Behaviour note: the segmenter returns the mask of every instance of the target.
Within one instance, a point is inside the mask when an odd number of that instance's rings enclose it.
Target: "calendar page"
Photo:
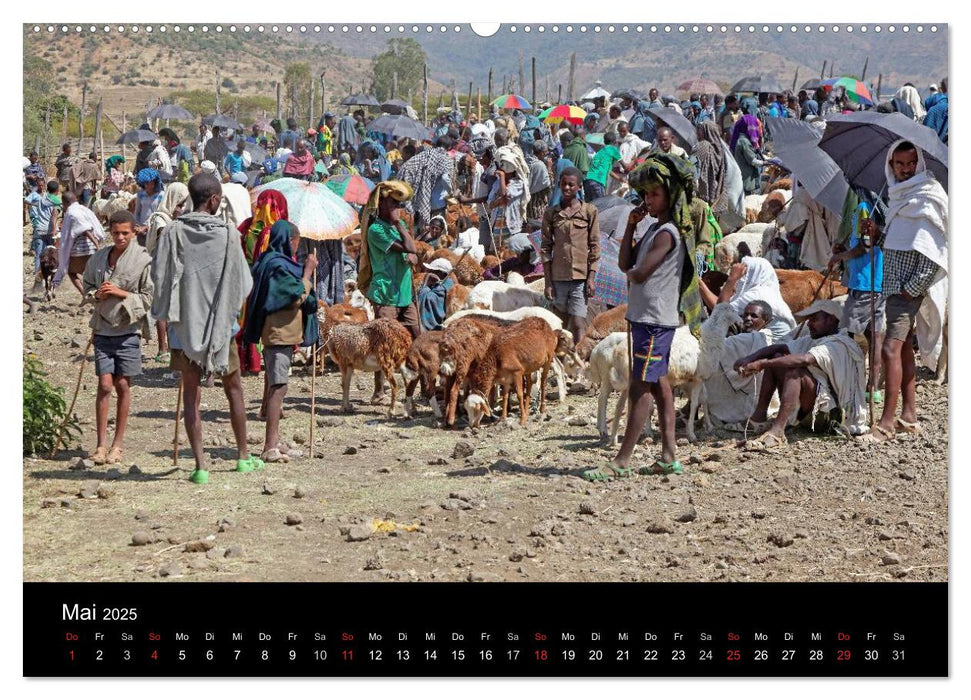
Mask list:
[[[948,676],[948,282],[948,24],[833,23],[770,24],[635,21],[529,24],[272,22],[226,23],[118,23],[102,7],[87,22],[23,24],[23,535],[25,677],[272,676],[937,677]]]

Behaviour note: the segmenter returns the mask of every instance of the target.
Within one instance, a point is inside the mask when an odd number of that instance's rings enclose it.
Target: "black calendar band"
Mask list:
[[[705,676],[740,677],[783,676],[948,676],[948,591],[946,583],[837,584],[769,583],[674,584],[664,583],[391,583],[256,583],[94,584],[24,583],[24,676],[186,676],[191,677],[286,676],[614,676],[647,677]]]

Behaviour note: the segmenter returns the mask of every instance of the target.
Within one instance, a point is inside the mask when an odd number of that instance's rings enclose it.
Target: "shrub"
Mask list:
[[[54,387],[45,379],[46,375],[39,360],[33,354],[25,354],[23,360],[23,455],[48,453],[53,449],[57,431],[67,412],[67,407],[63,396],[64,390],[59,387]],[[76,415],[72,415],[66,423],[62,442],[66,446],[79,441],[81,429]]]

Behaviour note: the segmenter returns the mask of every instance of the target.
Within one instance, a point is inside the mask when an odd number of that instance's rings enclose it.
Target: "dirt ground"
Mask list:
[[[318,377],[314,458],[310,460],[310,368],[294,368],[280,434],[305,456],[249,475],[232,472],[235,457],[225,397],[219,383],[203,392],[204,441],[212,461],[210,485],[198,487],[187,480],[193,464],[184,435],[178,466],[171,464],[177,379],[154,360],[155,343],[144,346],[144,374],[136,380],[123,464],[72,470],[82,452],[73,446],[54,459],[24,458],[24,581],[246,580],[251,581],[879,581],[943,581],[947,579],[948,495],[947,390],[922,375],[917,387],[922,436],[903,435],[891,444],[873,447],[840,438],[790,432],[791,447],[782,457],[742,452],[731,433],[701,434],[694,445],[678,437],[684,475],[587,484],[578,473],[611,457],[613,450],[600,446],[595,426],[596,396],[572,392],[565,403],[550,400],[545,421],[534,413],[523,430],[514,419],[475,430],[438,428],[427,405],[411,420],[386,418],[386,407],[368,405],[371,377],[357,373],[351,397],[357,412],[345,416],[339,412],[340,382],[334,371]],[[76,291],[65,281],[56,300],[24,316],[23,347],[39,357],[70,400],[89,331]],[[83,419],[83,449],[94,447],[95,376],[90,354],[75,412]],[[261,450],[264,425],[256,420],[263,378],[244,378],[251,450]],[[658,448],[646,443],[635,454],[638,464],[653,461]],[[25,291],[33,259],[24,256]]]

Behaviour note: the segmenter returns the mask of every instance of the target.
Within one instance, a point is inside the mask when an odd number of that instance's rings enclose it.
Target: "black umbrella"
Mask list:
[[[143,142],[156,140],[158,137],[155,133],[149,130],[141,129],[136,129],[125,133],[116,141],[116,145],[120,145],[125,144],[129,145],[134,144],[138,144]]]
[[[835,115],[828,118],[825,131],[818,147],[830,155],[843,172],[850,184],[881,193],[887,185],[885,169],[890,145],[901,139],[906,139],[923,151],[925,163],[946,191],[948,186],[947,147],[939,139],[935,131],[917,123],[899,113],[880,113],[873,110],[846,115]]]
[[[385,134],[395,139],[404,138],[409,138],[419,141],[430,138],[430,131],[423,124],[403,115],[382,115],[366,126],[367,131]]]
[[[409,106],[409,103],[403,100],[395,99],[390,99],[380,105],[381,109],[392,114],[400,114],[404,112],[405,108]]]
[[[786,118],[767,118],[766,124],[774,146],[776,156],[788,170],[792,172],[798,180],[800,185],[806,189],[812,198],[836,214],[841,215],[849,186],[836,162],[824,151],[818,147],[823,132],[807,122]]]
[[[620,89],[611,94],[611,98],[617,98],[635,100],[644,99],[644,95],[638,91],[631,88],[623,88],[625,89]]]
[[[340,104],[347,106],[370,106],[379,107],[380,103],[372,96],[360,93],[349,95]]]
[[[675,111],[667,107],[662,108],[651,108],[646,112],[655,122],[659,121],[671,128],[682,140],[686,144],[689,151],[697,144],[697,134],[696,127],[685,117],[679,111]]]
[[[743,78],[731,87],[729,92],[736,93],[748,92],[755,93],[777,93],[781,94],[784,90],[780,86],[777,80],[767,76],[760,75],[756,76],[750,76]]]
[[[187,120],[195,120],[195,115],[179,105],[175,104],[161,104],[150,110],[146,115],[148,119],[164,119]]]
[[[233,119],[225,115],[217,114],[213,114],[203,118],[203,123],[211,126],[236,130],[244,129],[243,125],[239,124]]]
[[[267,153],[263,148],[256,144],[249,142],[245,142],[244,151],[249,153],[253,164],[261,164],[267,159]]]
[[[812,79],[808,80],[800,86],[799,90],[815,90],[820,87],[822,87],[823,79]]]

